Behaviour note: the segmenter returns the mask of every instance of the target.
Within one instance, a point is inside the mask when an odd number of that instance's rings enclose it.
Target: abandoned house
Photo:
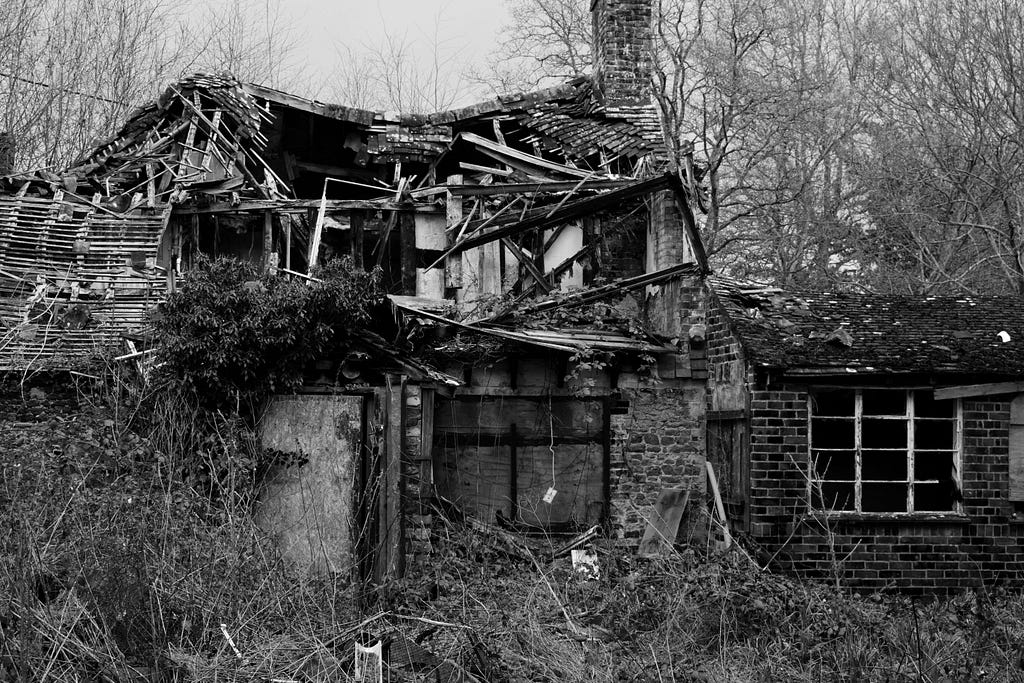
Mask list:
[[[891,586],[914,592],[950,591],[984,583],[1020,583],[1024,543],[1024,358],[1024,306],[1018,297],[910,297],[844,294],[795,294],[716,277],[708,289],[709,404],[706,454],[717,470],[730,521],[783,567],[869,589]]]
[[[648,100],[646,58],[652,11],[650,0],[593,0],[594,74],[556,87],[429,115],[395,115],[321,103],[216,74],[186,77],[133,114],[121,130],[63,173],[41,170],[0,177],[0,369],[79,370],[99,350],[128,363],[147,359],[154,349],[146,315],[187,276],[200,256],[234,256],[290,278],[310,279],[316,266],[332,256],[349,256],[356,267],[381,268],[398,334],[367,337],[365,347],[310,367],[303,392],[273,399],[259,426],[265,447],[303,454],[307,464],[276,474],[261,501],[260,522],[289,558],[311,570],[382,579],[427,559],[440,509],[521,532],[575,536],[596,527],[629,548],[683,537],[694,526],[679,515],[703,511],[708,493],[723,542],[739,529],[777,565],[866,587],[943,590],[985,581],[1017,581],[1024,498],[1024,315],[1017,299],[947,299],[793,294],[710,275],[689,202],[699,190],[699,168],[670,169],[656,110]]]
[[[308,463],[277,475],[261,502],[260,519],[285,554],[314,571],[357,572],[363,576],[392,576],[430,550],[432,505],[440,504],[481,521],[530,532],[575,534],[601,524],[614,539],[639,544],[650,508],[664,491],[703,491],[706,372],[702,312],[679,313],[709,270],[687,201],[699,180],[688,163],[683,181],[667,167],[658,115],[646,96],[645,44],[650,40],[651,4],[646,0],[595,0],[595,74],[560,86],[430,115],[393,115],[316,102],[221,75],[196,75],[173,84],[155,101],[134,112],[121,130],[64,172],[38,171],[4,176],[0,203],[0,312],[5,328],[0,367],[74,370],[95,351],[115,349],[122,361],[144,360],[151,351],[146,314],[186,277],[199,256],[235,256],[295,278],[310,278],[313,267],[332,256],[349,255],[357,267],[380,267],[402,334],[393,340],[368,339],[366,353],[322,360],[309,374],[305,391],[273,400],[259,426],[265,446],[303,454]]]

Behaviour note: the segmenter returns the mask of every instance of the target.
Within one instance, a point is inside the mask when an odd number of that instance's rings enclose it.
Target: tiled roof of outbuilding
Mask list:
[[[1011,296],[987,297],[945,297],[860,294],[792,293],[773,288],[750,286],[716,277],[711,281],[750,359],[757,366],[781,369],[791,373],[836,374],[869,373],[911,373],[972,374],[991,376],[1024,376],[1024,298]]]

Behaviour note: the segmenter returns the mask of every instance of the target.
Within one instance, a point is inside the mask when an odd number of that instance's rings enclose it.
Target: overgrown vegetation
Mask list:
[[[707,554],[699,544],[660,560],[644,560],[605,541],[598,544],[600,575],[595,581],[576,573],[569,558],[553,552],[557,540],[533,542],[455,522],[435,510],[430,557],[404,579],[385,583],[368,598],[347,570],[327,577],[307,577],[283,560],[255,523],[252,494],[275,455],[261,451],[253,435],[253,410],[269,392],[294,387],[311,358],[345,351],[379,297],[376,280],[339,261],[320,273],[323,283],[295,284],[235,262],[212,262],[200,268],[163,311],[164,365],[146,381],[124,364],[70,393],[59,381],[46,393],[12,386],[0,398],[0,635],[0,681],[353,681],[355,644],[383,640],[394,664],[388,680],[585,681],[883,681],[1022,680],[1018,644],[1024,636],[1024,597],[980,591],[923,603],[893,596],[857,596],[840,586],[809,583],[765,572],[739,548],[728,555]]]
[[[393,650],[422,648],[412,664],[390,672],[391,681],[436,680],[430,672],[470,671],[481,681],[899,681],[1022,680],[1018,644],[1024,636],[1024,598],[981,591],[943,600],[918,602],[893,596],[857,596],[833,586],[804,583],[762,571],[741,552],[716,557],[691,549],[662,560],[646,561],[600,543],[600,579],[587,581],[575,573],[567,557],[550,558],[548,543],[534,544],[531,557],[498,536],[451,522],[436,526],[431,562],[405,580],[382,587],[387,601],[360,612],[347,575],[307,580],[282,561],[258,531],[247,508],[226,497],[213,502],[173,474],[181,463],[111,416],[112,393],[89,390],[81,407],[70,407],[60,394],[18,406],[16,395],[6,394],[0,414],[0,437],[5,445],[0,503],[0,681],[352,681],[354,643],[383,639]]]
[[[203,407],[248,415],[272,393],[293,391],[302,382],[303,372],[310,363],[331,353],[342,354],[369,320],[372,307],[382,301],[379,273],[355,268],[348,257],[326,263],[315,270],[316,279],[307,282],[272,273],[260,272],[253,264],[235,259],[201,261],[179,290],[169,296],[156,321],[156,331],[160,344],[160,360],[165,363],[165,371],[186,391],[194,392]]]
[[[182,285],[161,307],[155,323],[158,340],[158,369],[145,396],[128,397],[142,407],[140,426],[163,452],[181,454],[174,474],[210,498],[231,497],[242,503],[251,500],[264,475],[280,464],[281,453],[263,451],[256,442],[254,427],[271,393],[287,393],[299,387],[310,364],[321,358],[343,358],[368,324],[373,310],[383,299],[378,273],[354,268],[350,259],[332,260],[316,269],[314,280],[302,281],[259,270],[252,264],[234,259],[201,261]]]

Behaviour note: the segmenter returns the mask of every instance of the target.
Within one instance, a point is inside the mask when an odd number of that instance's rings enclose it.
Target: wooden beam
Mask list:
[[[486,173],[505,177],[513,175],[512,171],[465,162],[460,162],[460,168],[464,170]]]
[[[444,189],[453,194],[468,196],[483,195],[554,193],[559,192],[570,191],[578,187],[579,191],[594,190],[609,190],[620,189],[635,184],[635,180],[589,180],[580,185],[579,181],[559,181],[528,183],[495,183],[488,185],[452,185]],[[413,192],[413,196],[427,193],[436,188],[429,188]]]
[[[280,213],[304,213],[309,209],[320,209],[321,199],[282,199],[280,200],[244,200],[237,204],[226,202],[217,202],[206,205],[178,205],[173,208],[174,215],[199,215],[203,214],[259,212],[270,210]],[[335,200],[327,199],[325,205],[327,211],[362,210],[406,210],[421,213],[441,213],[441,208],[428,205],[416,205],[410,202],[401,202],[374,200]],[[112,214],[120,218],[121,214]]]
[[[283,232],[282,237],[284,244],[284,268],[291,269],[291,216],[283,216],[282,219]]]
[[[371,180],[377,176],[371,171],[360,169],[355,169],[329,164],[325,164],[306,161],[295,159],[292,163],[293,167],[301,171],[344,178],[357,178],[365,180]],[[385,190],[388,188],[381,188]]]
[[[583,178],[590,176],[591,172],[552,162],[537,156],[526,153],[469,132],[463,132],[458,135],[458,139],[477,146],[483,151],[491,152],[495,154],[524,164],[574,177]],[[504,158],[499,161],[506,161]]]
[[[506,247],[525,268],[528,273],[535,279],[536,283],[545,293],[549,293],[552,289],[551,284],[547,281],[534,262],[509,238],[502,238],[501,242],[504,247]]]
[[[415,216],[409,212],[402,212],[399,217],[399,228],[401,271],[402,286],[403,294],[416,295],[416,274],[417,258],[415,234]]]
[[[273,240],[273,212],[268,210],[264,213],[263,232],[263,256],[264,270],[268,271],[272,270],[275,265],[272,258]]]
[[[509,224],[505,224],[481,234],[477,232],[452,246],[444,256],[458,253],[477,246],[531,230],[552,228],[566,222],[619,205],[623,202],[671,188],[673,176],[667,174],[648,180],[635,182],[628,187],[568,203],[549,213]],[[706,261],[700,265],[706,267]]]
[[[998,383],[989,383],[938,388],[934,390],[934,399],[939,400],[1006,394],[1014,394],[1024,392],[1024,382],[1002,382]]]
[[[1008,500],[1015,502],[1024,502],[1024,395],[1018,395],[1011,401],[1010,413],[1008,459],[1009,471],[1009,491]]]
[[[350,215],[351,237],[351,256],[353,260],[353,265],[360,269],[364,267],[364,213],[360,210],[353,210]]]

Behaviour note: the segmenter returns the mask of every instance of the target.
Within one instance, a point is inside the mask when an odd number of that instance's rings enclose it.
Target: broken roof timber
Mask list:
[[[206,205],[178,205],[174,207],[174,215],[194,215],[201,214],[258,212],[270,210],[285,213],[303,213],[310,209],[320,209],[321,199],[301,199],[299,200],[244,200],[235,204],[228,202],[217,202]],[[374,200],[326,200],[326,211],[359,210],[396,210],[415,211],[419,213],[436,213],[443,212],[442,207],[402,202]]]
[[[941,400],[1005,394],[1014,394],[1024,392],[1024,382],[999,382],[938,388],[934,390],[934,396],[936,400]]]
[[[333,119],[354,123],[367,126],[372,125],[379,115],[372,111],[338,105],[328,104],[313,100],[306,99],[264,86],[249,83],[244,86],[247,91],[254,96],[280,105]]]
[[[468,132],[462,132],[457,135],[453,144],[462,141],[477,146],[482,152],[502,162],[529,171],[531,166],[539,171],[554,172],[571,177],[582,178],[589,178],[593,176],[594,172],[571,167],[556,163],[493,141],[478,135]]]
[[[566,203],[559,208],[544,215],[501,226],[482,234],[472,235],[450,247],[444,256],[456,254],[477,246],[535,229],[546,229],[617,205],[622,202],[672,187],[670,175],[664,175],[652,179],[634,182],[629,186],[598,195]]]
[[[642,275],[618,280],[593,288],[577,292],[558,298],[551,299],[519,309],[518,313],[525,314],[536,313],[556,309],[584,305],[615,293],[624,292],[671,280],[675,277],[685,275],[699,275],[703,273],[697,264],[689,263],[683,263],[650,273],[646,273]]]
[[[656,343],[647,340],[634,338],[624,333],[606,330],[569,329],[547,330],[510,330],[502,328],[456,321],[415,305],[414,298],[389,295],[389,298],[395,306],[415,316],[450,325],[463,329],[504,339],[568,353],[575,353],[589,349],[651,353],[677,353],[678,349],[668,344]]]
[[[486,185],[446,185],[442,189],[454,195],[470,196],[512,194],[533,194],[562,192],[575,190],[579,191],[596,190],[613,190],[625,188],[635,183],[635,179],[607,180],[587,180],[581,184],[577,181],[560,181],[525,183],[494,183]],[[417,192],[412,192],[413,196],[417,196]]]

